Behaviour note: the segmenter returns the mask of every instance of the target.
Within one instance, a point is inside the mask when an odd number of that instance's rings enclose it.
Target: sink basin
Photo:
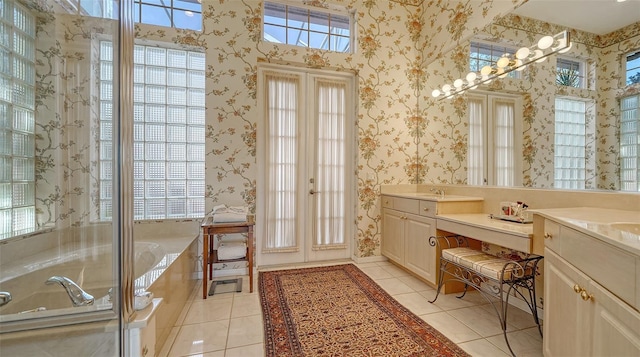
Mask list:
[[[632,233],[630,234],[640,235],[640,223],[630,222],[621,222],[617,223],[611,223],[610,226],[611,228],[625,232]]]

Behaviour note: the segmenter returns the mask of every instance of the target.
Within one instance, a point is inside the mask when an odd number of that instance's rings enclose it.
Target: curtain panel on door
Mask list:
[[[313,250],[345,248],[345,216],[346,174],[345,170],[346,148],[346,122],[347,116],[346,97],[347,83],[343,81],[335,81],[320,79],[316,79],[315,90],[317,97],[317,139],[315,185],[318,192],[315,196],[315,240],[313,244]]]
[[[272,252],[299,251],[299,242],[297,236],[297,214],[298,206],[297,201],[298,181],[297,168],[299,160],[298,124],[297,119],[299,115],[298,98],[301,76],[274,72],[265,72],[265,88],[266,118],[268,134],[267,144],[266,183],[267,192],[266,215],[266,237],[263,252]]]

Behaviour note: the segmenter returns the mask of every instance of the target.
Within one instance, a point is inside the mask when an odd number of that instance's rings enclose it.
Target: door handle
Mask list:
[[[310,189],[309,192],[309,194],[313,195],[317,193],[320,193],[320,191],[316,191],[312,189]]]

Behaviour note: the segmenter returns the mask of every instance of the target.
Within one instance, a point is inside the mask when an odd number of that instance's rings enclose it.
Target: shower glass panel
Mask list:
[[[109,356],[122,354],[122,330],[120,300],[120,246],[121,222],[117,219],[119,212],[119,134],[120,32],[119,5],[128,1],[98,0],[0,0],[0,355],[40,355]]]

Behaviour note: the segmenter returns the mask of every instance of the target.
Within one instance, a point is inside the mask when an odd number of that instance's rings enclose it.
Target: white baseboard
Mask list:
[[[353,261],[359,264],[364,263],[379,262],[383,262],[388,260],[386,257],[382,256],[359,257],[358,257],[354,255],[352,258]]]

